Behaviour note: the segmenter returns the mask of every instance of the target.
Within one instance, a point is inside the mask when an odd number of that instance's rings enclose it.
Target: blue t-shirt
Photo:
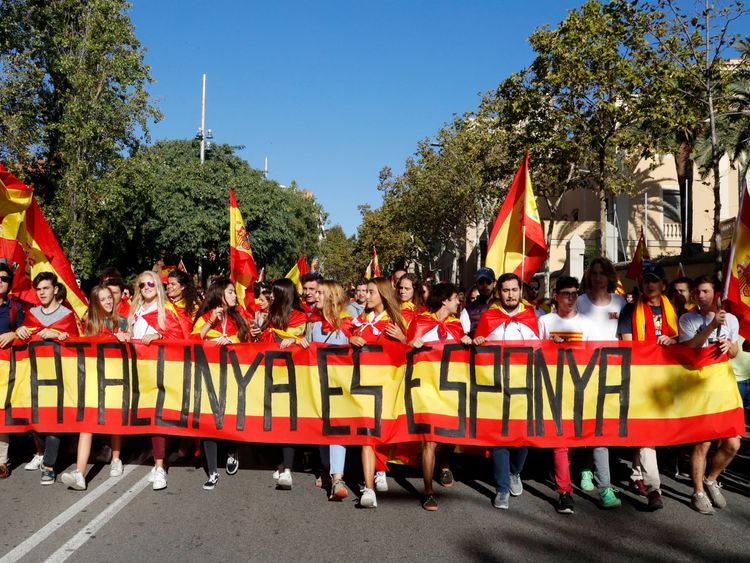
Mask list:
[[[14,300],[12,301],[6,298],[2,304],[0,304],[0,334],[4,334],[15,330],[23,324],[24,320],[24,313],[20,302]],[[11,303],[15,310],[15,316],[14,323],[11,323]]]

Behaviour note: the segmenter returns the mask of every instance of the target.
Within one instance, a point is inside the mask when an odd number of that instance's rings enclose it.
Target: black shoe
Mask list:
[[[560,494],[558,502],[556,508],[557,512],[563,514],[574,514],[574,502],[571,494],[566,492],[561,494]]]
[[[203,489],[206,490],[213,490],[217,484],[218,482],[219,477],[218,473],[211,473],[208,478],[208,479],[203,485]]]
[[[233,475],[237,473],[239,467],[239,463],[237,455],[230,453],[227,459],[225,468],[228,475]]]

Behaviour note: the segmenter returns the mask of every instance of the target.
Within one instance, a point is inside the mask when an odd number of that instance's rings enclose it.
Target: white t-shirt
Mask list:
[[[539,320],[540,340],[551,340],[553,336],[557,336],[565,342],[582,342],[592,340],[597,340],[596,336],[598,329],[591,323],[589,319],[579,314],[571,318],[561,318],[557,312],[553,312],[541,317]]]
[[[158,308],[158,304],[154,302],[147,308],[142,306],[134,315],[133,332],[133,339],[139,340],[148,334],[157,334],[157,331],[143,319],[142,315],[150,312]]]
[[[701,315],[698,311],[692,311],[682,315],[679,320],[680,328],[679,341],[684,342],[688,341],[705,329],[708,324],[713,320],[715,314],[711,313],[705,316]],[[702,347],[706,347],[715,344],[719,338],[727,338],[731,344],[739,341],[739,323],[737,318],[730,313],[726,313],[726,324],[718,327],[710,335]]]
[[[512,321],[505,325],[501,324],[487,336],[486,341],[503,341],[507,340],[511,341],[520,340],[539,340],[539,337],[534,333],[532,329],[525,325],[516,321]]]
[[[612,340],[617,340],[617,331],[619,316],[626,303],[625,299],[621,296],[616,294],[610,294],[611,298],[609,304],[602,306],[593,304],[588,296],[585,293],[579,296],[576,305],[577,313],[581,316],[587,318],[596,328],[596,336],[591,340],[599,340],[603,341]]]

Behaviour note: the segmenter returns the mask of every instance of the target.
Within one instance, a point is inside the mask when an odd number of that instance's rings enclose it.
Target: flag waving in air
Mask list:
[[[644,233],[641,229],[641,234],[630,264],[626,272],[625,277],[632,280],[637,280],[641,276],[643,268],[643,261],[650,259],[647,247],[646,246]]]
[[[528,153],[526,153],[511,185],[493,226],[488,246],[485,266],[499,273],[515,273],[527,283],[539,269],[547,258],[546,242],[532,189],[528,165]]]
[[[381,275],[376,248],[377,247],[373,247],[373,257],[369,263],[366,269],[365,275],[365,279],[370,279],[374,277],[380,277]]]
[[[255,262],[253,257],[248,234],[235,197],[233,188],[230,192],[230,279],[235,285],[238,301],[243,307],[252,309],[254,305],[253,285],[258,278]]]
[[[302,292],[302,288],[301,279],[308,271],[306,259],[304,255],[301,255],[295,264],[292,268],[284,277],[289,279],[293,281],[296,287],[299,294],[303,293]]]
[[[12,292],[17,298],[30,303],[38,304],[38,299],[31,283],[35,276],[44,271],[55,273],[59,281],[67,289],[67,301],[80,320],[86,312],[88,307],[86,299],[78,284],[69,262],[65,256],[33,195],[32,188],[25,186],[0,164],[0,211],[3,215],[0,225],[0,258],[5,259],[15,270]]]
[[[746,185],[742,195],[739,213],[737,219],[725,278],[724,299],[727,309],[739,319],[740,332],[745,339],[750,340],[750,196]]]

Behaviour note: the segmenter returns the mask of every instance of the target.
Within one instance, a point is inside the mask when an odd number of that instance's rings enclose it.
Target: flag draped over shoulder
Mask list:
[[[250,245],[249,238],[233,189],[230,192],[230,231],[229,235],[230,249],[230,277],[235,286],[239,303],[245,307],[254,307],[254,300],[253,285],[258,278],[256,266]]]
[[[643,268],[643,261],[650,258],[647,247],[646,246],[644,233],[641,229],[641,234],[634,253],[631,262],[625,275],[625,277],[632,280],[636,280],[641,276]]]
[[[547,258],[546,242],[532,189],[528,165],[528,154],[527,152],[517,172],[502,206],[495,221],[489,241],[485,266],[491,268],[499,274],[511,272],[523,277],[523,282],[528,282],[539,269]]]
[[[87,301],[77,282],[71,267],[33,195],[33,190],[20,182],[0,164],[0,211],[3,215],[0,227],[0,258],[5,259],[15,270],[12,292],[15,297],[30,303],[37,304],[38,300],[32,285],[33,278],[38,274],[45,271],[54,272],[67,291],[67,300],[80,320],[88,308]]]
[[[724,299],[726,308],[738,318],[742,336],[750,341],[750,196],[746,185],[741,199],[740,210],[737,220],[725,278]]]
[[[298,258],[298,260],[292,268],[284,277],[293,281],[297,289],[298,293],[302,293],[301,277],[305,275],[308,271],[307,263],[304,254]]]

